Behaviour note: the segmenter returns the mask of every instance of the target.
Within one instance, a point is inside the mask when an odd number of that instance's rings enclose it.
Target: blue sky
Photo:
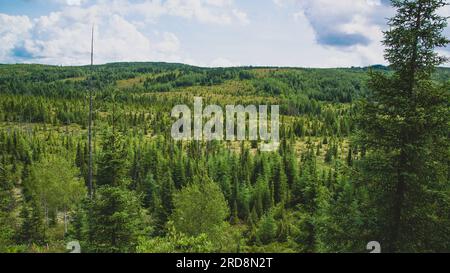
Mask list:
[[[156,61],[179,62],[202,66],[229,66],[256,65],[314,67],[341,67],[383,64],[382,32],[386,27],[386,19],[394,13],[386,0],[159,0],[0,0],[0,63],[40,63],[60,65],[77,65],[89,63],[89,42],[91,24],[95,24],[96,63],[127,61]],[[450,16],[450,8],[446,7],[440,14]],[[440,52],[445,55],[450,55],[448,47]],[[446,28],[446,35],[450,37],[450,31]]]

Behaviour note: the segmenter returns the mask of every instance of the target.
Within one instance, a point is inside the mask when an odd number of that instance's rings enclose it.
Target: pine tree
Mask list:
[[[282,203],[286,203],[288,200],[288,194],[289,196],[288,190],[287,179],[285,171],[284,165],[281,161],[277,161],[279,162],[275,163],[274,170],[274,175],[273,179],[274,187],[274,198],[275,204]]]
[[[21,177],[21,182],[23,190],[23,196],[25,200],[27,202],[31,200],[30,183],[29,178],[31,170],[31,165],[26,163],[25,163],[22,170]]]
[[[179,189],[180,189],[185,185],[186,181],[184,165],[184,163],[183,159],[180,155],[179,157],[174,163],[173,161],[173,166],[172,170],[173,174],[173,180],[176,188]]]
[[[237,224],[239,223],[238,208],[237,203],[235,200],[233,203],[232,210],[231,223],[233,224]]]
[[[88,175],[87,167],[87,163],[85,157],[84,151],[80,142],[77,145],[76,152],[75,163],[76,165],[80,170],[82,177],[85,178],[86,186],[88,186],[88,179],[87,175]]]
[[[160,194],[161,204],[162,206],[160,212],[160,219],[161,223],[164,223],[172,212],[174,204],[173,203],[173,194],[174,194],[176,190],[174,182],[173,182],[171,173],[167,168],[166,171],[166,176],[162,178],[160,190]]]
[[[149,210],[153,212],[160,207],[160,203],[161,201],[158,194],[159,193],[159,189],[156,181],[151,173],[148,173],[142,185],[142,186],[137,188],[137,192],[143,194],[143,201],[144,207],[148,208]]]
[[[13,185],[9,177],[7,167],[2,158],[0,158],[0,252],[5,251],[5,248],[13,244],[13,240],[15,233],[14,224],[15,226],[16,219],[13,214],[16,207],[16,201],[13,194]]]
[[[103,144],[100,158],[98,162],[98,166],[97,185],[100,186],[104,185],[117,186],[120,184],[124,177],[126,172],[126,166],[127,152],[125,149],[122,136],[118,133],[109,131],[106,133],[105,140]]]
[[[141,157],[141,152],[140,148],[137,148],[137,150],[135,150],[133,155],[133,159],[130,170],[131,182],[130,188],[134,190],[135,190],[140,187],[142,188],[143,171],[141,165],[142,158]]]
[[[321,252],[332,253],[336,252],[341,253],[361,252],[365,250],[365,245],[371,239],[366,236],[364,231],[366,218],[364,216],[370,214],[370,209],[364,207],[361,203],[365,198],[359,192],[349,179],[341,177],[333,193],[323,186],[319,189],[318,200],[318,209],[315,217],[316,235],[318,251]]]
[[[32,200],[30,204],[23,204],[20,216],[22,219],[22,224],[19,233],[19,242],[29,245],[34,244],[43,245],[46,240],[46,232],[42,213],[42,209],[38,202]]]
[[[448,127],[450,115],[448,105],[448,90],[432,82],[431,76],[437,65],[444,63],[445,59],[437,54],[434,50],[447,45],[449,41],[442,33],[447,24],[447,18],[438,15],[438,10],[447,4],[445,0],[395,0],[391,3],[397,11],[396,16],[389,20],[390,29],[385,34],[386,57],[394,71],[393,75],[388,75],[377,72],[371,72],[369,82],[370,92],[367,100],[363,102],[358,122],[361,130],[360,141],[367,150],[367,158],[365,166],[366,179],[374,207],[378,209],[377,219],[379,228],[374,232],[387,251],[394,252],[426,250],[433,251],[448,249],[448,244],[449,224],[448,202],[445,197],[449,187],[444,174],[449,171],[444,158],[449,156],[437,150],[447,150],[448,144]],[[433,219],[428,216],[435,213]]]
[[[353,156],[352,149],[351,145],[348,149],[347,161],[347,165],[351,167],[353,164]]]
[[[9,176],[6,164],[4,163],[3,158],[0,158],[0,212],[5,213],[9,213],[14,210],[15,205],[15,201],[13,195],[13,190],[14,186]]]
[[[134,192],[127,189],[123,186],[114,187],[110,186],[103,186],[98,189],[90,208],[89,227],[90,238],[89,245],[89,249],[94,252],[109,253],[121,253],[134,252],[140,236],[148,235],[148,222],[144,211],[141,206],[141,201]]]
[[[84,242],[87,238],[87,226],[88,228],[87,219],[87,215],[85,206],[79,205],[75,210],[72,215],[71,220],[71,224],[67,237],[73,240],[80,242]],[[86,203],[90,202],[87,200],[85,200],[85,204]]]
[[[262,217],[258,225],[257,232],[257,241],[263,244],[269,244],[275,241],[277,233],[277,225],[274,218],[272,213],[268,213]]]
[[[285,155],[283,159],[285,168],[285,174],[286,172],[288,186],[291,188],[294,183],[299,179],[298,174],[298,161],[295,154],[295,151],[291,145],[289,147],[289,152]]]

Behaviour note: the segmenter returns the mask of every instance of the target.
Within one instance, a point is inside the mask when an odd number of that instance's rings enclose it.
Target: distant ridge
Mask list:
[[[333,69],[346,70],[359,70],[366,71],[370,69],[379,70],[389,71],[390,70],[389,66],[378,64],[367,66],[359,67],[361,66],[339,67],[322,68],[318,67],[308,67],[280,66],[247,66],[225,67],[204,67],[181,63],[159,62],[112,62],[109,63],[93,65],[94,69],[97,68],[108,67],[113,68],[138,67],[142,67],[155,66],[167,69],[176,68],[185,68],[208,69],[272,69],[313,70],[329,70]],[[62,68],[81,68],[90,67],[90,65],[52,65],[48,64],[28,63],[30,64],[22,63],[10,64],[0,63],[0,66],[20,66]],[[438,70],[450,70],[450,67],[439,67]]]

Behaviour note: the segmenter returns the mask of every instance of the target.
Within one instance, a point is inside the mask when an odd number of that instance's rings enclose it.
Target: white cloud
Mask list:
[[[328,59],[328,63],[340,66],[347,65],[364,65],[378,63],[386,63],[383,59],[383,47],[380,42],[383,38],[382,32],[386,25],[386,18],[390,16],[393,12],[391,8],[384,4],[387,0],[316,0],[312,1],[308,0],[273,0],[276,5],[280,7],[286,7],[290,5],[296,10],[292,15],[295,21],[298,23],[308,24],[313,31],[315,44],[310,46],[316,48],[322,48],[323,52],[322,55],[326,55],[333,54]]]
[[[11,58],[11,52],[15,47],[17,42],[21,40],[28,32],[32,26],[31,22],[27,16],[11,16],[4,14],[0,14],[0,60],[9,61],[13,61],[13,58]],[[20,51],[16,53],[20,55]]]
[[[58,4],[70,6],[80,6],[88,2],[88,0],[48,0],[46,1],[51,1]],[[37,1],[35,0],[27,0],[30,1]]]
[[[289,5],[294,4],[296,0],[272,0],[275,4],[276,5],[279,7],[285,7]]]
[[[225,0],[168,0],[162,4],[168,14],[171,15],[178,16],[190,19],[195,19],[203,23],[212,23],[224,25],[235,23],[246,24],[248,20],[246,15],[243,11],[239,11],[233,8],[233,2]]]
[[[128,14],[139,15],[148,21],[154,21],[163,16],[174,16],[197,21],[201,23],[209,23],[221,25],[242,24],[247,24],[249,21],[246,13],[236,8],[232,0],[167,0],[163,1],[159,0],[143,0],[130,4],[129,1],[123,0],[116,0],[106,4],[108,7],[115,6],[115,10],[123,14]]]
[[[22,56],[31,61],[42,63],[75,65],[88,63],[90,51],[90,33],[91,23],[95,17],[96,22],[95,45],[96,52],[95,56],[96,63],[103,63],[113,61],[130,61],[161,60],[178,53],[180,46],[178,38],[172,33],[166,32],[151,39],[139,31],[136,26],[117,14],[111,15],[95,8],[89,9],[70,9],[63,12],[56,12],[39,18],[28,24],[29,18],[14,18],[15,21],[24,21],[22,34],[17,30],[11,31],[16,35],[12,37],[2,35],[2,56],[13,53],[16,59],[20,59]],[[6,47],[4,42],[8,42]]]
[[[298,0],[300,7],[304,12],[316,32],[318,42],[325,45],[334,46],[340,46],[365,45],[369,44],[381,34],[381,26],[385,25],[384,19],[389,13],[390,8],[382,5],[380,1],[372,0],[341,0],[337,1],[331,0],[317,0],[313,1],[305,0]],[[381,21],[379,18],[383,18]]]
[[[78,6],[84,3],[85,2],[87,1],[85,0],[67,0],[65,1],[67,5],[74,6]]]
[[[236,9],[233,9],[232,12],[235,17],[241,24],[246,25],[250,23],[250,21],[246,13]]]
[[[98,0],[91,5],[84,5],[88,0],[54,0],[64,4],[61,10],[32,20],[26,16],[11,16],[4,14],[0,14],[0,62],[26,61],[43,63],[73,65],[88,63],[89,58],[91,25],[95,23],[96,28],[95,41],[96,55],[96,63],[102,63],[114,61],[155,61],[160,60],[181,61],[183,58],[181,42],[175,34],[165,31],[161,33],[155,30],[153,34],[149,33],[142,22],[155,21],[162,16],[175,16],[195,20],[202,23],[225,24],[245,24],[249,22],[246,14],[235,8],[232,0],[169,0],[165,1],[155,0],[143,0],[131,3],[125,0],[116,0],[112,1]]]
[[[322,45],[317,42],[317,36],[316,31],[312,26],[307,16],[302,12],[294,13],[294,18],[297,24],[303,26],[302,34],[304,42],[303,46],[304,50],[301,54],[302,58],[307,62],[307,66],[314,67],[337,67],[360,66],[364,66],[374,64],[384,64],[383,55],[383,49],[380,42],[382,33],[375,27],[371,31],[379,34],[379,39],[374,39],[374,41],[368,45],[355,45],[348,47],[335,47]],[[347,26],[342,27],[354,27],[350,24]]]
[[[205,1],[207,4],[219,7],[224,7],[229,6],[233,4],[233,1],[231,0],[205,0]]]
[[[172,33],[166,32],[165,31],[162,35],[162,40],[156,44],[156,49],[161,52],[168,53],[177,53],[180,49],[180,42],[176,35]]]

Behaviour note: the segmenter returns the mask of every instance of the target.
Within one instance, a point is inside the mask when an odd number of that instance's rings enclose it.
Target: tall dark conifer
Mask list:
[[[432,251],[444,249],[446,243],[434,241],[432,236],[448,238],[448,225],[449,216],[444,213],[448,207],[443,199],[448,198],[448,182],[444,174],[449,170],[444,159],[445,155],[436,148],[446,150],[449,142],[444,140],[448,133],[449,116],[448,101],[448,91],[431,80],[431,76],[437,66],[444,63],[446,59],[436,54],[435,49],[446,46],[449,41],[442,33],[447,24],[447,18],[438,15],[438,10],[447,4],[445,0],[393,0],[392,5],[398,12],[389,22],[389,30],[385,32],[384,44],[386,48],[385,56],[393,71],[393,75],[371,72],[369,81],[370,93],[367,100],[363,103],[359,123],[363,147],[367,148],[368,156],[365,167],[373,204],[378,209],[376,233],[384,245],[384,249],[393,252],[425,250]]]

